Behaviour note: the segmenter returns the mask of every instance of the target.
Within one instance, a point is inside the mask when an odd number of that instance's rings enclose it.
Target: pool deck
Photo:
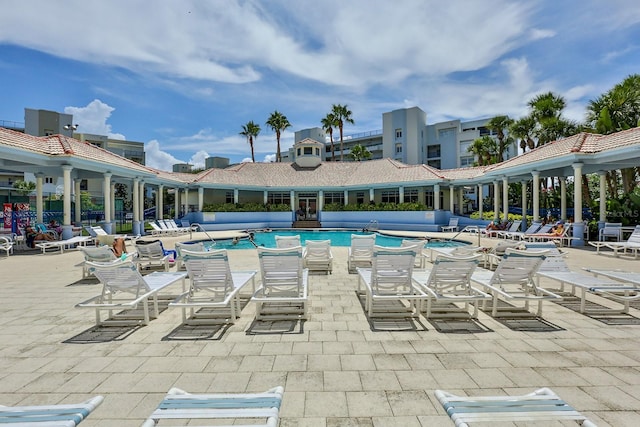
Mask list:
[[[105,329],[89,335],[95,321],[94,311],[73,308],[75,304],[101,292],[96,280],[81,280],[80,251],[41,255],[39,250],[0,256],[1,290],[0,405],[29,405],[74,402],[96,395],[105,395],[104,403],[80,424],[84,427],[114,427],[139,426],[173,386],[197,393],[261,391],[280,384],[285,388],[280,427],[325,427],[428,427],[453,425],[434,396],[435,388],[462,394],[494,395],[527,393],[541,387],[549,387],[599,426],[640,426],[640,319],[633,325],[609,325],[554,303],[544,304],[544,330],[517,330],[481,312],[478,322],[483,331],[463,333],[440,332],[426,319],[393,324],[369,323],[355,291],[358,277],[347,273],[347,247],[334,247],[334,274],[310,276],[310,319],[303,323],[271,325],[254,324],[254,307],[248,303],[236,324],[225,330],[181,327],[181,310],[167,309],[147,326],[125,330],[121,336],[110,336]],[[597,255],[593,247],[567,249],[569,265],[576,270],[584,267],[617,268],[640,273],[640,261],[628,256],[613,257],[611,251]],[[231,269],[259,269],[256,250],[230,250]],[[191,240],[186,236],[161,238],[168,249],[176,242]],[[592,295],[589,300],[608,306],[612,302]],[[234,233],[208,232],[215,238],[233,237]],[[477,244],[477,237],[460,234],[457,238]],[[499,240],[482,238],[482,246],[494,246]],[[194,233],[193,239],[207,239],[205,233]],[[285,326],[292,328],[274,333],[273,328]],[[456,233],[435,233],[448,239]],[[630,313],[639,319],[640,311],[632,308]],[[435,235],[421,232],[411,236]]]

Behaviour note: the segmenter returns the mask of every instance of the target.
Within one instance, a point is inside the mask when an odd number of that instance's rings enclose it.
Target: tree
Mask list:
[[[242,125],[242,132],[239,134],[246,137],[251,149],[251,154],[252,162],[255,162],[254,149],[254,141],[257,137],[261,130],[259,125],[252,121],[248,121],[245,125]]]
[[[513,122],[510,127],[509,132],[512,136],[520,141],[520,147],[524,153],[528,147],[531,151],[531,149],[535,148],[535,141],[532,139],[536,125],[536,121],[533,117],[529,115],[522,118]]]
[[[497,157],[498,146],[495,140],[489,136],[485,135],[485,136],[475,139],[471,145],[469,146],[468,151],[474,154],[478,157],[478,166],[484,166],[496,163]]]
[[[551,92],[538,95],[531,100],[528,104],[531,109],[531,116],[536,122],[536,126],[534,130],[534,134],[537,139],[537,146],[541,146],[549,142],[556,140],[575,134],[577,130],[577,124],[562,117],[562,113],[566,105],[564,98]]]
[[[28,195],[36,189],[36,185],[34,182],[28,181],[18,180],[13,183],[13,188],[17,190],[19,194],[24,196]]]
[[[600,134],[609,134],[640,126],[640,74],[629,76],[604,94],[588,103],[586,124],[594,131]],[[622,194],[632,193],[637,185],[640,174],[640,167],[622,169],[620,173],[622,180]],[[607,186],[612,197],[618,197],[618,174],[614,171],[609,171],[607,175]]]
[[[275,110],[269,117],[266,123],[276,134],[277,145],[276,162],[281,162],[281,155],[280,142],[281,132],[290,127],[291,127],[291,124],[285,115]]]
[[[331,150],[331,160],[335,162],[335,154],[333,136],[333,132],[334,128],[338,127],[338,124],[335,115],[331,113],[327,113],[327,114],[321,121],[322,127],[326,134],[329,134],[330,138]]]
[[[505,115],[497,116],[492,118],[487,122],[486,127],[497,134],[498,144],[498,148],[497,152],[498,158],[498,162],[502,162],[504,159],[504,154],[507,150],[507,145],[512,138],[508,138],[505,133],[514,122],[510,117]]]
[[[354,121],[352,117],[352,112],[349,110],[347,105],[333,104],[331,113],[334,115],[340,134],[340,148],[341,152],[340,155],[340,159],[342,162],[344,153],[343,142],[343,132],[344,124],[347,123],[354,124]]]
[[[350,157],[355,161],[360,161],[365,160],[371,158],[371,154],[366,147],[365,147],[360,144],[355,145],[351,150]]]

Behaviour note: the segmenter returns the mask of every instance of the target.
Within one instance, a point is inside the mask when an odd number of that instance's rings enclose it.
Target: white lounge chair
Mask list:
[[[524,236],[532,234],[538,231],[542,226],[542,222],[534,221],[524,232],[520,231],[516,231],[510,232],[501,231],[500,236],[501,237],[516,240],[523,240]]]
[[[165,219],[164,221],[168,228],[173,231],[180,234],[181,233],[188,233],[192,231],[190,226],[184,227],[177,224],[174,219]]]
[[[176,388],[171,389],[157,408],[141,427],[155,427],[162,420],[170,420],[173,424],[178,420],[182,420],[181,425],[188,420],[226,420],[225,424],[237,427],[278,427],[279,411],[284,391],[283,387],[279,386],[262,393],[204,394],[191,394]]]
[[[351,244],[348,250],[348,273],[355,272],[356,267],[362,267],[366,268],[371,266],[376,237],[375,234],[360,235],[352,234],[351,237]]]
[[[134,242],[134,244],[137,251],[136,263],[141,270],[145,268],[161,267],[165,271],[169,271],[173,261],[177,258],[177,253],[173,250],[165,250],[160,240],[148,241],[138,240]]]
[[[60,253],[63,253],[65,248],[67,249],[78,246],[84,246],[88,242],[92,240],[92,238],[88,236],[76,236],[65,240],[47,241],[41,241],[40,243],[36,243],[36,247],[41,248],[43,255],[49,249],[60,250]]]
[[[553,225],[554,224],[545,224],[540,226],[540,228],[536,231],[532,233],[526,233],[520,237],[521,240],[532,241],[536,241],[536,239],[540,236],[546,235],[551,232]]]
[[[102,293],[76,305],[77,308],[87,308],[96,310],[96,325],[102,325],[100,311],[109,311],[109,320],[111,324],[119,323],[123,324],[138,323],[148,324],[151,318],[148,305],[149,299],[153,300],[155,318],[159,315],[158,301],[157,296],[160,291],[181,280],[183,292],[186,290],[184,280],[186,276],[186,272],[155,272],[143,277],[133,263],[127,260],[115,263],[104,264],[96,263],[87,263],[91,272],[99,279],[103,286]],[[143,307],[143,318],[127,312],[129,310],[136,309],[141,303]],[[121,313],[113,313],[114,310],[126,310]]]
[[[331,249],[331,240],[327,239],[328,240],[306,240],[303,252],[304,267],[311,271],[322,271],[331,274],[333,267],[333,257]]]
[[[586,314],[603,314],[628,313],[630,294],[635,294],[639,290],[633,286],[625,285],[616,280],[605,280],[577,271],[571,270],[564,259],[564,257],[558,250],[554,243],[546,243],[526,243],[527,250],[538,250],[542,249],[548,251],[547,256],[537,273],[537,282],[539,283],[541,278],[549,279],[559,283],[559,290],[563,293],[565,285],[571,286],[571,294],[579,297],[580,301],[579,312]],[[606,294],[623,303],[623,308],[620,310],[609,308],[586,308],[586,297],[588,292],[595,294]]]
[[[530,394],[518,396],[459,396],[440,390],[435,390],[435,395],[448,415],[457,427],[468,427],[470,423],[483,423],[487,425],[498,422],[559,421],[574,420],[583,427],[597,427],[590,421],[548,388],[541,388]]]
[[[223,249],[205,252],[196,252],[182,249],[181,252],[191,283],[189,290],[183,293],[170,303],[169,307],[178,307],[182,309],[183,324],[213,324],[226,323],[233,324],[241,314],[240,291],[251,282],[252,286],[251,296],[255,291],[255,277],[258,271],[236,271],[232,272],[229,266],[227,251]],[[187,309],[191,311],[187,317]]]
[[[111,247],[107,246],[98,246],[94,247],[82,247],[78,248],[83,252],[84,257],[84,261],[77,265],[82,267],[83,273],[82,278],[85,279],[90,275],[89,271],[89,267],[88,263],[111,263],[119,260],[115,255]]]
[[[425,266],[425,261],[427,256],[425,252],[425,247],[429,240],[411,239],[403,239],[401,243],[401,247],[410,247],[417,246],[419,250],[416,255],[416,259],[415,263],[414,268],[423,269]]]
[[[206,248],[202,242],[175,242],[174,247],[177,255],[176,262],[176,266],[178,270],[182,270],[184,267],[182,252],[183,249],[194,252],[205,252]]]
[[[149,221],[148,223],[152,229],[151,231],[151,235],[153,236],[170,235],[174,233],[165,228],[160,227],[155,221]]]
[[[436,257],[432,270],[414,272],[413,278],[428,294],[425,318],[440,317],[450,317],[457,316],[461,312],[468,314],[469,304],[473,304],[474,310],[470,317],[478,318],[478,305],[480,301],[490,300],[492,296],[472,286],[470,279],[483,255],[479,254],[468,256],[450,256],[441,254]],[[444,308],[440,308],[434,314],[433,303],[447,304]],[[448,304],[464,303],[464,309],[453,308]]]
[[[300,235],[285,236],[279,235],[275,235],[276,248],[288,248],[301,246],[301,240]]]
[[[498,303],[500,297],[508,302],[515,301],[524,301],[524,308],[528,311],[530,302],[538,302],[537,316],[542,316],[542,302],[549,300],[562,300],[562,297],[541,287],[535,282],[534,277],[545,258],[546,251],[529,252],[508,248],[494,272],[477,269],[471,277],[472,281],[482,286],[493,296],[492,309],[492,317],[498,317],[500,309]],[[510,316],[515,315],[509,306]]]
[[[449,223],[445,226],[441,226],[441,231],[444,232],[454,232],[458,231],[458,228],[459,218],[455,217],[453,217],[449,219]]]
[[[364,286],[365,296],[365,308],[369,318],[378,317],[416,317],[420,314],[421,303],[427,296],[420,286],[413,282],[412,277],[415,259],[419,246],[407,247],[384,247],[375,245],[374,249],[371,268],[357,268],[359,278],[358,283],[358,293]],[[404,305],[402,301],[407,301],[409,305]],[[377,301],[381,307],[376,308]]]
[[[604,243],[604,246],[614,251],[614,256],[618,257],[621,251],[624,255],[628,251],[634,253],[634,259],[638,259],[638,253],[640,250],[640,225],[637,225],[627,240],[623,242],[597,242],[600,243]]]
[[[0,425],[12,427],[24,427],[28,426],[39,427],[75,427],[100,405],[104,400],[103,396],[96,396],[83,402],[74,404],[38,405],[40,406],[0,406]]]
[[[497,237],[502,238],[511,238],[509,233],[516,233],[520,231],[522,220],[514,220],[510,226],[507,230],[494,230],[495,233]]]
[[[284,319],[299,318],[306,319],[308,315],[308,270],[303,267],[302,246],[290,248],[271,248],[257,247],[261,274],[261,286],[253,295],[252,300],[256,305],[256,319]]]
[[[14,244],[13,240],[9,237],[5,236],[0,236],[0,250],[2,250],[6,252],[7,257],[11,254],[13,253],[13,248]]]

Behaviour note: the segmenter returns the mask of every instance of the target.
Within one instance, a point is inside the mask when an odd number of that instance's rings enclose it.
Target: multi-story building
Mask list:
[[[390,158],[408,164],[424,164],[441,169],[450,169],[471,166],[475,163],[474,155],[467,150],[474,140],[485,135],[494,136],[486,127],[487,119],[482,119],[463,122],[459,120],[454,120],[428,125],[426,113],[418,107],[410,107],[383,113],[382,119],[383,129],[343,136],[343,160],[349,161],[352,147],[362,144],[371,154],[371,159]],[[325,144],[324,161],[332,161],[331,145],[322,129],[318,127],[295,132],[295,143],[310,138]],[[334,131],[334,143],[335,161],[340,160],[340,142]],[[517,155],[516,147],[511,145],[505,155],[507,159]],[[282,158],[286,161],[293,161],[294,157],[290,149]]]

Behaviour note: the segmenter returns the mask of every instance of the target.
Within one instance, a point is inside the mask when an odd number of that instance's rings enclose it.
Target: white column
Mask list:
[[[478,205],[479,217],[482,221],[483,217],[483,197],[484,199],[483,190],[483,184],[479,184],[477,187],[477,197]]]
[[[175,189],[174,187],[174,219],[178,219],[179,217],[181,203],[180,202],[180,189],[176,187]]]
[[[404,188],[405,187],[401,186],[399,188],[399,203],[404,203]]]
[[[440,186],[439,184],[435,184],[434,187],[434,210],[439,210],[441,209],[440,204]]]
[[[132,227],[132,231],[134,235],[141,235],[140,228],[141,230],[140,222],[139,191],[140,187],[139,182],[139,178],[135,178],[133,181],[132,190],[132,204],[133,210]]]
[[[263,203],[265,206],[268,202],[268,192],[269,191],[265,190],[263,192]]]
[[[526,219],[527,211],[527,190],[528,182],[526,181],[521,181],[521,201],[522,217],[521,230],[526,230],[527,226],[527,217]]]
[[[163,219],[163,214],[164,210],[163,201],[164,185],[160,184],[158,187],[158,190],[156,194],[156,219]]]
[[[449,186],[449,209],[450,213],[454,214],[454,206],[455,194],[455,190],[453,186]]]
[[[184,190],[184,203],[185,207],[184,212],[185,216],[189,211],[189,190],[190,189],[186,188]],[[237,190],[234,190],[234,203],[238,203],[237,201],[236,194]]]
[[[234,189],[234,204],[238,204],[239,202],[239,191],[238,189]]]
[[[565,220],[565,222],[567,218],[567,214],[566,191],[566,181],[564,177],[559,177],[560,183],[560,219]]]
[[[81,180],[78,179],[74,181],[74,190],[75,212],[75,221],[80,223],[82,219],[81,214],[82,205],[81,190]]]
[[[508,195],[509,186],[508,179],[506,176],[502,178],[502,193],[503,215],[503,221],[507,221],[508,219],[508,207],[509,209],[508,202],[509,204]]]
[[[603,171],[598,172],[600,188],[599,189],[599,196],[600,200],[599,205],[599,219],[603,227],[606,220],[606,173],[607,172]]]
[[[103,197],[104,215],[104,219],[105,231],[111,234],[112,232],[111,227],[112,229],[111,204],[111,178],[112,174],[109,172],[103,173]]]
[[[115,206],[115,183],[111,182],[110,196],[111,204],[111,217],[114,224],[116,223]]]
[[[142,228],[144,231],[144,214],[145,206],[144,202],[145,198],[145,184],[144,180],[140,180],[139,185],[139,194],[138,192],[139,200],[139,210],[140,220],[142,224]]]
[[[575,163],[571,166],[574,168],[574,222],[572,226],[574,239],[571,240],[571,246],[584,246],[584,230],[585,224],[583,223],[582,210],[582,206],[583,202],[582,197],[582,163]]]
[[[575,163],[571,166],[574,168],[574,223],[582,223],[583,220],[582,215],[582,169],[583,163]]]
[[[464,200],[464,187],[460,187],[458,193],[458,199],[459,213],[461,216],[464,212],[464,206],[463,208]]]
[[[320,212],[323,210],[324,202],[324,194],[323,190],[319,190],[318,196],[317,205],[318,206],[317,211]]]
[[[499,185],[498,181],[494,181],[493,183],[494,199],[494,204],[493,208],[494,212],[494,220],[499,220],[500,218],[499,197]]]
[[[204,199],[204,188],[200,187],[198,189],[198,212],[202,212],[203,211]]]
[[[62,239],[68,239],[72,237],[71,212],[71,200],[72,196],[71,187],[71,172],[74,168],[70,165],[62,165],[63,173],[63,193],[64,197],[63,202],[63,230]]]
[[[37,223],[43,223],[43,213],[44,209],[43,202],[43,182],[44,174],[40,172],[35,174],[36,178],[36,219]]]
[[[533,221],[539,221],[539,205],[540,199],[539,201],[540,183],[540,171],[532,171],[533,182],[532,183],[532,192],[533,214]]]
[[[372,188],[370,188],[369,191],[369,198],[370,202],[374,201],[375,199],[375,190]]]
[[[292,212],[295,212],[297,209],[295,205],[295,193],[292,189],[290,192],[290,207]]]

